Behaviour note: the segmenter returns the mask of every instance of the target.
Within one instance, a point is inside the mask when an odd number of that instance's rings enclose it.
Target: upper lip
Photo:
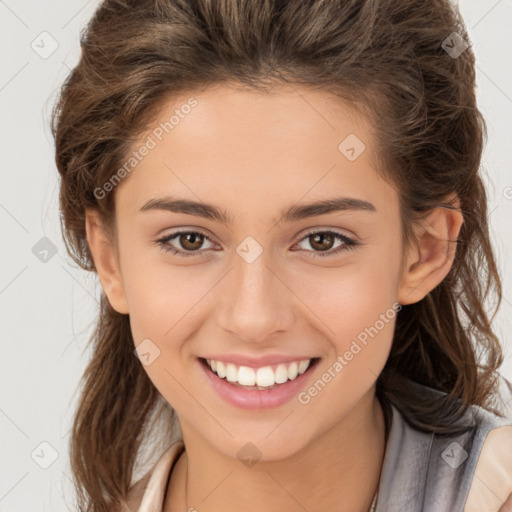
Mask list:
[[[244,366],[256,368],[267,366],[289,363],[296,361],[297,362],[304,360],[315,359],[315,356],[297,355],[273,354],[269,354],[258,357],[234,354],[225,355],[219,354],[212,354],[202,357],[206,359],[218,361],[235,364],[237,366]]]

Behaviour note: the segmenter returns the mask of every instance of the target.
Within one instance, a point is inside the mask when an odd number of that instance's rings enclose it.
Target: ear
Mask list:
[[[399,285],[398,302],[403,305],[419,302],[447,276],[452,266],[457,247],[457,240],[464,220],[460,208],[460,203],[457,197],[450,196],[454,209],[443,207],[435,207],[426,219],[420,222],[414,229],[417,243],[415,249],[408,254]]]
[[[94,264],[103,289],[112,307],[118,312],[124,314],[128,314],[128,308],[122,279],[117,251],[113,237],[104,227],[100,219],[98,212],[87,208],[85,221],[87,240]]]

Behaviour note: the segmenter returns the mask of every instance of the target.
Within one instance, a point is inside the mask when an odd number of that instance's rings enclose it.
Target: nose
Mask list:
[[[234,265],[229,272],[220,290],[217,308],[217,316],[220,327],[245,342],[262,343],[289,329],[293,323],[294,314],[293,310],[295,296],[286,282],[286,278],[283,271],[271,269],[265,250],[256,260],[249,263],[237,255],[234,259]]]

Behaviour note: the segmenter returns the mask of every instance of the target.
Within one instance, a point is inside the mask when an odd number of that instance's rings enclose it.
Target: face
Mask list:
[[[184,435],[196,435],[227,456],[234,457],[247,442],[252,442],[268,460],[287,457],[306,447],[343,420],[372,389],[390,351],[401,284],[400,265],[402,253],[398,195],[394,188],[379,177],[375,169],[375,148],[369,122],[340,100],[316,91],[283,87],[268,95],[217,86],[194,95],[193,108],[184,108],[192,94],[169,100],[154,123],[133,149],[152,146],[115,189],[119,287],[108,296],[116,310],[129,314],[134,341],[144,358],[144,368],[155,386],[177,412]],[[204,358],[234,364],[230,374],[250,386],[252,374],[264,388],[279,374],[289,379],[271,389],[247,389],[218,376],[204,364]],[[346,198],[345,207],[303,209],[307,205]],[[313,359],[309,367],[295,378],[292,362]],[[194,208],[170,201],[208,203],[209,208]],[[174,113],[173,129],[161,130]]]

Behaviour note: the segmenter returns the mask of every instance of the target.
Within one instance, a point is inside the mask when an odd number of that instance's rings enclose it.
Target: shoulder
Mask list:
[[[508,509],[512,511],[512,423],[494,428],[489,431],[481,448],[465,507],[463,512],[479,512],[483,510],[496,511]]]
[[[512,491],[512,417],[501,417],[479,406],[469,405],[457,423],[455,433],[448,434],[418,430],[409,422],[411,413],[403,411],[392,404],[392,419],[379,490],[382,508],[376,510],[434,510],[438,512],[503,512],[511,500],[509,496]],[[437,396],[440,392],[421,386],[421,392],[425,394],[433,392]]]
[[[448,455],[447,450],[451,447],[463,454],[457,463],[462,465],[455,480],[454,473],[454,484],[460,485],[460,492],[464,505],[463,512],[479,512],[483,511],[496,512],[506,509],[512,502],[512,418],[499,416],[479,406],[473,405],[468,408],[462,422],[470,427],[469,431],[455,437],[453,441],[443,454],[446,462]],[[443,440],[442,436],[435,440],[442,446]]]
[[[429,462],[434,471],[430,476],[435,484],[430,488],[434,492],[441,492],[447,496],[451,493],[446,487],[453,486],[453,509],[468,512],[498,512],[503,505],[512,503],[511,495],[512,491],[512,420],[510,416],[502,417],[478,405],[470,405],[460,420],[460,426],[466,429],[457,434],[447,435],[433,434]],[[427,483],[427,490],[431,486]]]

